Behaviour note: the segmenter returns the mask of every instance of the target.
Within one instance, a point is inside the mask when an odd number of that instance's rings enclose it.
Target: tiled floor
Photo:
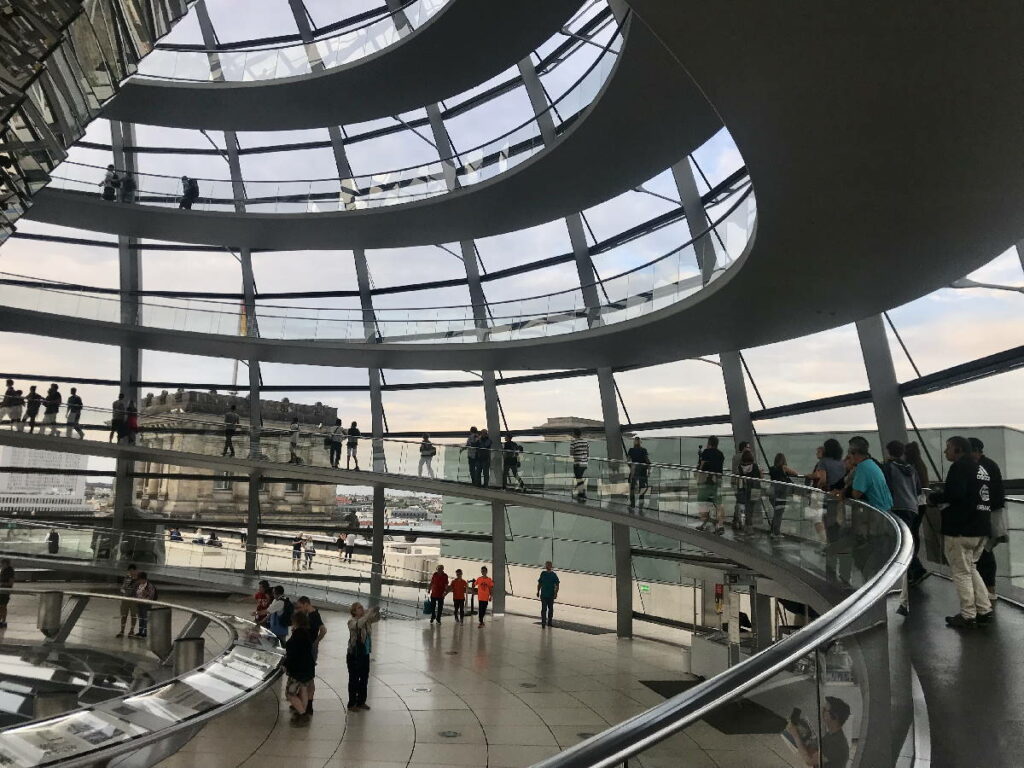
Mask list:
[[[518,768],[529,765],[664,700],[639,681],[643,679],[688,679],[682,648],[647,640],[619,641],[614,635],[592,635],[560,629],[543,630],[530,619],[510,615],[480,628],[473,622],[457,626],[449,617],[439,626],[400,620],[378,623],[374,637],[368,712],[348,713],[345,708],[347,677],[344,661],[345,615],[324,612],[329,632],[320,651],[314,719],[308,727],[292,727],[280,690],[269,692],[208,726],[185,747],[160,765],[164,768],[264,768],[272,764],[292,768],[429,768],[444,766],[470,766],[478,768]],[[655,768],[684,765],[690,768],[799,766],[777,735],[729,737],[701,723],[662,745],[636,764]],[[232,601],[208,606],[241,614],[246,605]]]

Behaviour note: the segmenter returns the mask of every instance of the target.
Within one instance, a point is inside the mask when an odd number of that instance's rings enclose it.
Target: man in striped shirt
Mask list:
[[[569,453],[572,458],[575,481],[574,495],[579,500],[586,500],[586,480],[584,476],[589,462],[589,443],[583,439],[581,430],[577,427],[573,432],[573,438],[569,446]]]

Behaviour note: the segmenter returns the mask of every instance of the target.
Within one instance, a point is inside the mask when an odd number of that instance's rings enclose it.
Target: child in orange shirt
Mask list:
[[[463,573],[461,569],[456,569],[455,573],[455,577],[450,583],[447,590],[453,596],[454,612],[455,621],[460,624],[464,623],[465,600],[468,584],[463,577]]]
[[[485,625],[484,619],[494,586],[494,582],[488,575],[488,568],[485,566],[481,568],[481,576],[475,580],[475,584],[477,593],[479,621],[479,626],[482,627]]]

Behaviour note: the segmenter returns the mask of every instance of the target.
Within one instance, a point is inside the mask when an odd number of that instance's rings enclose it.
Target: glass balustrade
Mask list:
[[[667,765],[713,725],[756,713],[760,729],[782,753],[813,758],[814,751],[835,756],[845,749],[869,762],[889,748],[890,726],[878,727],[876,714],[906,692],[898,679],[889,677],[883,596],[897,584],[912,554],[908,534],[897,521],[859,501],[803,485],[701,472],[689,467],[592,458],[581,467],[569,455],[475,449],[436,442],[433,451],[424,451],[417,441],[365,438],[358,449],[367,485],[377,473],[366,469],[375,466],[396,486],[416,487],[418,477],[445,482],[421,488],[454,496],[467,493],[467,486],[506,486],[512,526],[517,509],[552,500],[630,527],[633,543],[649,552],[675,548],[676,532],[697,529],[685,538],[706,541],[706,551],[756,563],[784,583],[801,584],[821,599],[796,608],[802,619],[782,629],[776,643],[759,652],[745,644],[737,631],[720,641],[732,656],[728,671],[542,764],[546,766],[621,765],[640,752],[643,764]],[[234,439],[236,453],[292,467],[298,480],[307,467],[319,468],[309,479],[331,477],[328,433],[322,427],[302,429],[293,450],[285,432],[263,429],[256,447],[244,423]],[[168,414],[143,423],[136,443],[173,450],[180,434],[194,434],[188,453],[198,456],[219,456],[224,446],[223,425],[182,414]],[[104,440],[107,436],[104,411],[87,411],[86,438]],[[92,543],[68,543],[87,560],[96,556]],[[738,603],[729,603],[729,624],[738,628]],[[287,562],[288,553],[267,553],[261,546],[260,556]],[[13,539],[18,539],[21,521],[14,521]],[[186,564],[209,556],[188,554]],[[40,528],[31,546],[42,547]],[[166,458],[183,463],[181,453]]]
[[[355,28],[318,38],[308,44],[298,43],[281,46],[261,46],[223,50],[187,49],[176,47],[158,47],[142,63],[137,74],[147,78],[199,82],[257,82],[309,74],[313,71],[329,70],[351,64],[391,46],[424,25],[448,4],[449,0],[413,0],[397,11],[382,18],[375,19]]]
[[[33,588],[19,584],[9,591],[8,624],[0,636],[0,662],[4,679],[3,726],[0,730],[0,752],[6,765],[23,767],[57,763],[104,764],[114,755],[123,754],[189,729],[233,708],[273,683],[278,677],[283,654],[275,637],[252,623],[236,617],[161,601],[149,601],[108,594]]]
[[[218,526],[219,538],[210,544],[208,530],[204,533],[199,522],[197,531],[172,539],[169,534],[143,531],[116,531],[83,523],[44,523],[21,517],[0,519],[0,554],[17,556],[106,567],[122,567],[131,562],[148,571],[155,583],[177,579],[191,579],[216,584],[233,583],[245,569],[247,551],[243,530],[232,536]],[[317,549],[315,557],[294,559],[291,544],[258,544],[255,548],[255,571],[294,597],[308,593],[315,598],[336,601],[369,600],[374,566],[362,556],[350,561],[342,559],[332,540],[317,535],[314,539]],[[388,564],[383,569],[381,594],[377,601],[386,612],[407,617],[416,615],[414,608],[421,603],[429,574]],[[51,530],[58,530],[59,541],[53,552],[48,539]],[[158,519],[143,524],[160,525]],[[236,440],[242,456],[242,440]]]
[[[169,330],[235,336],[248,332],[266,339],[341,341],[352,343],[463,343],[533,339],[586,330],[593,325],[610,324],[634,319],[671,305],[699,292],[704,283],[696,268],[694,245],[713,237],[720,260],[710,279],[717,280],[740,258],[753,233],[756,217],[756,202],[749,182],[731,189],[723,213],[707,231],[647,263],[605,279],[596,286],[604,303],[589,309],[579,288],[534,297],[489,303],[487,328],[477,326],[473,306],[453,306],[375,310],[373,324],[368,327],[358,309],[300,308],[258,303],[255,322],[246,317],[240,302],[144,297],[138,302],[141,326]],[[121,322],[122,306],[117,294],[98,294],[57,283],[46,283],[0,272],[0,305],[16,309],[31,310],[112,323]]]

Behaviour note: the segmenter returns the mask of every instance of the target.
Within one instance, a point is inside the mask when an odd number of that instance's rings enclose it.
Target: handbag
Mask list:
[[[428,598],[424,600],[423,607],[423,615],[433,615],[433,608],[431,600]]]

